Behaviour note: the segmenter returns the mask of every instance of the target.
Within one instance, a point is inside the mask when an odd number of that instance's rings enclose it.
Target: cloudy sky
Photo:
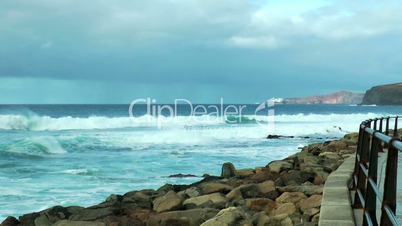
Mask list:
[[[134,99],[142,97],[154,97],[159,102],[170,102],[177,98],[186,98],[199,103],[218,102],[220,97],[231,103],[254,103],[274,96],[285,97],[320,94],[341,90],[363,91],[377,84],[397,82],[402,80],[402,5],[399,1],[352,1],[248,0],[100,0],[96,1],[72,0],[0,0],[0,103],[128,103]]]

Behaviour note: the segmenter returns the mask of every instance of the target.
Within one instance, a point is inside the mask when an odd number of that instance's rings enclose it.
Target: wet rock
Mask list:
[[[216,216],[211,219],[208,220],[202,224],[200,225],[203,226],[228,226],[238,222],[246,218],[244,211],[239,208],[235,207],[230,207],[219,211],[219,212]]]
[[[234,177],[235,175],[236,170],[233,164],[229,162],[228,162],[222,165],[221,177],[226,178]]]
[[[269,135],[265,138],[270,139],[274,139],[289,138],[294,138],[294,136],[290,136],[278,135]]]
[[[301,201],[302,200],[308,198],[303,194],[305,193],[299,192],[283,192],[275,201],[278,203],[297,203]]]
[[[218,212],[218,210],[209,208],[203,208],[201,209],[195,209],[179,211],[164,212],[156,215],[151,216],[147,223],[147,226],[170,226],[174,225],[181,226],[181,225],[186,226],[198,226],[207,220],[215,216]]]
[[[156,191],[152,190],[144,190],[142,191],[130,192],[125,194],[122,199],[122,202],[125,203],[134,203],[136,206],[144,208],[148,208],[151,209],[152,207],[152,198],[157,196],[158,194]]]
[[[99,208],[89,207],[91,208],[87,208],[83,209],[77,213],[70,216],[69,219],[69,220],[74,221],[94,221],[118,213],[117,209],[113,207]]]
[[[6,218],[0,225],[1,226],[17,226],[20,222],[15,218],[10,216]]]
[[[162,196],[157,198],[153,201],[153,210],[157,212],[171,211],[180,208],[183,201],[183,199],[173,191],[169,191],[169,192]]]
[[[201,190],[202,194],[208,194],[218,192],[226,194],[226,193],[230,192],[233,188],[233,187],[222,183],[214,182],[207,182],[199,185],[199,187]]]
[[[217,207],[224,207],[227,201],[227,198],[223,195],[220,193],[211,193],[213,194],[204,195],[187,199],[183,202],[183,204],[186,208],[199,207],[204,207],[208,206]]]
[[[286,161],[274,161],[270,163],[269,162],[268,166],[271,172],[279,173],[285,170],[289,170],[293,168],[293,165],[290,163]]]

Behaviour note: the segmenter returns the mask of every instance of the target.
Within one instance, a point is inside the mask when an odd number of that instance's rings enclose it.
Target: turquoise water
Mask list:
[[[161,115],[162,126],[158,128],[156,119],[144,115],[144,107],[135,111],[136,120],[131,120],[128,116],[128,105],[32,105],[28,106],[0,105],[0,185],[0,221],[9,215],[18,215],[28,212],[37,211],[55,205],[93,205],[105,199],[110,193],[124,193],[131,190],[146,188],[157,188],[166,183],[190,183],[196,181],[205,173],[219,175],[222,163],[229,161],[239,168],[262,166],[273,160],[283,158],[298,151],[298,148],[310,143],[340,137],[346,133],[356,131],[360,122],[365,119],[390,114],[402,114],[402,107],[394,107],[327,105],[280,105],[275,107],[275,134],[297,136],[293,139],[269,140],[265,139],[269,132],[260,123],[268,120],[264,113],[254,115],[256,105],[248,105],[243,120],[228,120],[222,117],[211,120],[189,120],[187,107],[179,107],[179,116],[174,120]],[[199,175],[195,178],[171,178],[167,176],[178,173]]]

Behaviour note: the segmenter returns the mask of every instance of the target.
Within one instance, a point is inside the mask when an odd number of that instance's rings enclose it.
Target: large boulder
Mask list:
[[[108,216],[113,215],[118,211],[115,207],[107,207],[103,208],[89,207],[91,208],[86,208],[76,213],[71,215],[69,218],[69,220],[74,221],[94,221]]]
[[[275,216],[283,214],[289,215],[287,216],[291,215],[296,212],[296,208],[295,204],[291,203],[282,203],[284,204],[279,204],[278,207],[271,211],[270,214],[271,216]]]
[[[187,199],[183,202],[183,204],[186,208],[201,207],[207,207],[205,206],[212,207],[224,207],[228,199],[223,195],[220,193],[211,193],[213,194],[204,195]]]
[[[248,184],[242,185],[233,189],[230,193],[227,194],[227,197],[231,200],[250,198],[263,197],[273,199],[277,197],[277,193],[275,183],[272,181],[265,181],[265,182],[257,184]]]
[[[295,204],[301,201],[302,200],[308,198],[303,194],[305,193],[299,192],[283,192],[275,201],[278,203],[295,203]]]
[[[221,177],[226,178],[234,177],[236,173],[236,170],[233,164],[229,162],[222,164],[222,166]]]
[[[307,209],[316,208],[320,207],[321,205],[322,196],[320,195],[313,195],[308,198],[304,200],[300,201],[299,206],[300,208],[303,212],[307,210]]]
[[[179,211],[164,212],[150,217],[147,223],[147,226],[169,226],[173,225],[182,226],[198,226],[207,220],[215,216],[218,212],[218,210],[209,208],[204,208],[200,209],[195,209]]]
[[[162,196],[157,198],[153,201],[153,210],[157,212],[171,211],[180,208],[183,201],[183,198],[179,196],[176,192],[172,191],[169,191],[169,192]]]
[[[301,192],[305,194],[306,196],[310,196],[316,194],[322,194],[323,192],[323,186],[321,185],[289,185],[291,186],[277,187],[277,188],[281,193],[286,192]]]
[[[199,188],[201,189],[202,194],[207,194],[219,192],[221,193],[225,193],[225,194],[229,192],[233,189],[233,187],[229,185],[217,182],[207,182],[199,184]]]
[[[244,213],[240,208],[236,207],[230,207],[220,211],[214,218],[208,220],[202,224],[200,225],[203,226],[230,226],[246,218],[245,214]]]
[[[293,168],[293,165],[290,163],[286,161],[274,161],[270,163],[269,162],[268,166],[271,172],[278,173],[283,172],[281,171],[289,170]]]

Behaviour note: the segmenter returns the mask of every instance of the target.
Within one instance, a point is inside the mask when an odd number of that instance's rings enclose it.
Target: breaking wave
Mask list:
[[[158,117],[149,116],[149,115],[134,118],[126,117],[106,117],[102,116],[80,117],[74,117],[68,116],[64,117],[36,116],[14,115],[0,115],[0,130],[46,131],[70,130],[115,129],[145,127],[155,127],[153,126],[170,127],[197,126],[209,126],[229,124],[254,124],[269,123],[268,116],[258,115],[234,116],[221,117],[203,116],[188,116],[166,117],[162,116]],[[340,126],[344,124],[360,122],[368,118],[372,118],[381,116],[381,114],[369,113],[366,114],[360,113],[354,114],[314,114],[274,115],[275,124],[288,123],[331,123],[334,125]]]

